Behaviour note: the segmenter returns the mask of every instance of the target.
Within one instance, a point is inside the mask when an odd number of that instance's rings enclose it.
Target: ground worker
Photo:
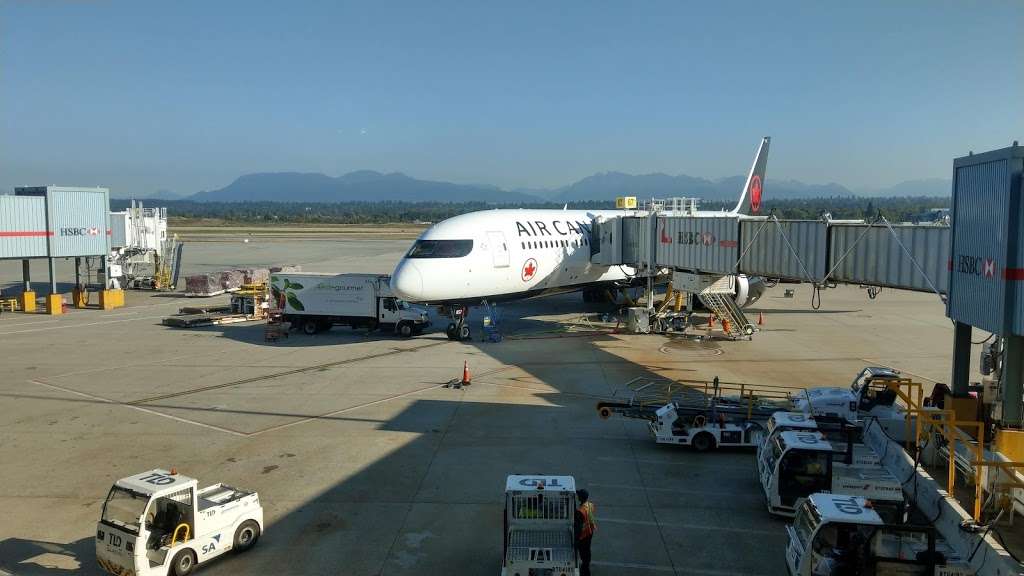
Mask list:
[[[590,576],[591,548],[591,543],[593,535],[596,530],[595,509],[593,503],[589,501],[589,492],[584,489],[578,489],[577,494],[579,505],[575,513],[575,522],[576,546],[580,561],[580,576]]]

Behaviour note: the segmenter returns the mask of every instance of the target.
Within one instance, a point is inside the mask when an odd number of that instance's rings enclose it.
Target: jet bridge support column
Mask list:
[[[953,362],[951,384],[951,389],[955,394],[966,395],[969,383],[971,363],[971,338],[973,329],[970,324],[955,322],[954,333]]]
[[[1002,408],[1001,423],[1004,427],[1019,428],[1024,424],[1024,336],[1016,336],[1012,335],[1006,337],[1004,341],[1001,390],[1002,396]]]

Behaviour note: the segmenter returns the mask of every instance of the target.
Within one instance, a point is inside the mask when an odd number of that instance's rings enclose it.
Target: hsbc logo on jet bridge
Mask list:
[[[996,262],[994,259],[975,256],[963,255],[959,255],[955,270],[959,273],[978,276],[987,279],[995,278],[996,273]]]
[[[94,237],[100,234],[99,228],[95,227],[61,227],[59,231],[60,236],[90,236]]]

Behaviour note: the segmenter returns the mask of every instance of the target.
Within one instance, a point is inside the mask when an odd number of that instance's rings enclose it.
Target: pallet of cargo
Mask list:
[[[161,323],[166,326],[182,328],[189,328],[214,325],[221,325],[251,321],[254,318],[241,314],[206,313],[202,314],[185,314],[164,318]]]

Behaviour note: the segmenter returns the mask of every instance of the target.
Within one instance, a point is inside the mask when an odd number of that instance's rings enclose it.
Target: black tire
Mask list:
[[[696,451],[701,452],[706,452],[714,448],[716,443],[713,436],[709,433],[705,432],[701,432],[696,435],[691,442],[691,444]]]
[[[459,336],[461,340],[469,340],[471,336],[471,332],[469,326],[463,325],[459,332]]]
[[[171,569],[174,576],[187,576],[193,573],[196,565],[196,557],[194,551],[187,549],[179,552],[175,555],[172,561]]]
[[[408,322],[400,322],[397,327],[397,331],[400,336],[404,338],[410,338],[413,334],[413,326]]]
[[[457,340],[457,328],[455,323],[450,323],[446,330],[446,334],[449,340]]]
[[[260,535],[260,528],[257,522],[253,520],[247,520],[240,525],[236,530],[233,541],[233,550],[238,553],[247,551],[255,545],[259,539]]]
[[[303,322],[301,327],[304,334],[308,335],[312,335],[316,334],[319,330],[319,322],[313,319],[308,319]]]

